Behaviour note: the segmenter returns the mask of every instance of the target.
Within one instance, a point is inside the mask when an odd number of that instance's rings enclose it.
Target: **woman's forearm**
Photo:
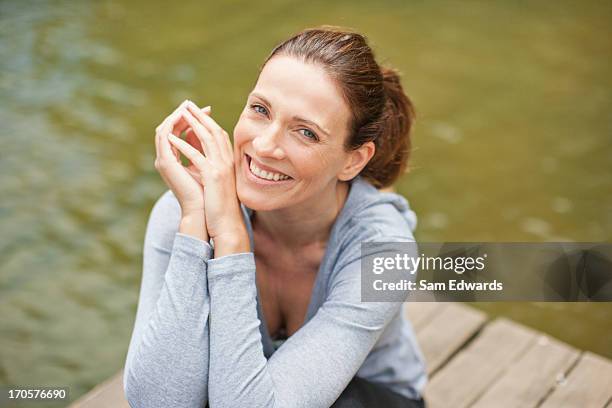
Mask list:
[[[208,261],[208,277],[211,305],[210,340],[210,362],[209,401],[212,407],[231,407],[254,406],[265,408],[276,407],[273,382],[266,367],[267,362],[263,352],[259,328],[260,322],[257,315],[254,253],[238,253],[223,257],[217,257]]]
[[[149,311],[144,310],[139,316],[143,321],[137,323],[140,328],[136,331],[132,353],[125,368],[125,390],[126,396],[132,407],[203,407],[208,398],[209,335],[208,331],[210,304],[207,286],[206,263],[212,252],[207,242],[198,240],[184,233],[180,232],[176,234],[167,270],[159,275],[163,277],[162,287],[157,300]],[[149,276],[157,276],[156,263],[150,255],[159,249],[152,245],[146,249],[144,268]],[[194,225],[181,223],[187,230]],[[141,292],[141,296],[147,297],[151,294]]]

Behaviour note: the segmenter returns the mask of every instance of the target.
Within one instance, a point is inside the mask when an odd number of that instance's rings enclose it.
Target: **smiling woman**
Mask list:
[[[156,130],[157,169],[170,189],[157,201],[150,215],[145,240],[142,284],[136,320],[125,366],[124,389],[132,407],[185,406],[330,407],[423,407],[421,393],[426,381],[425,365],[411,326],[398,302],[361,302],[360,243],[368,241],[412,241],[417,218],[404,197],[378,190],[391,185],[403,173],[408,159],[413,110],[395,71],[379,67],[363,35],[336,28],[326,27],[302,31],[276,47],[266,61],[234,129],[233,147],[226,132],[212,119],[210,110],[185,100]],[[185,168],[180,160],[181,152],[191,163]],[[186,141],[175,136],[187,131]]]

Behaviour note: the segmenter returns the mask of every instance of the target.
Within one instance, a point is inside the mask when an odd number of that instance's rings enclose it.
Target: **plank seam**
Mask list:
[[[471,335],[467,337],[465,341],[460,344],[452,353],[438,365],[438,367],[429,374],[429,381],[448,364],[457,354],[461,352],[471,344],[482,332],[485,328],[491,321],[488,317],[487,317],[478,324],[477,328]]]
[[[470,407],[477,403],[479,399],[483,397],[490,387],[491,387],[498,381],[499,381],[508,370],[519,361],[521,356],[522,356],[537,344],[537,336],[534,331],[533,337],[520,351],[516,353],[517,357],[512,363],[507,365],[500,370],[499,371],[496,376],[492,378],[490,382],[487,383],[486,387],[483,387],[479,393],[475,394],[471,401],[466,404],[466,407]],[[530,328],[529,331],[533,331]]]
[[[580,351],[579,355],[568,367],[564,372],[562,381],[568,378],[568,377],[574,369],[582,359],[585,354],[585,351]],[[538,402],[535,407],[537,408],[541,407],[557,388],[560,383],[557,379],[554,383]]]

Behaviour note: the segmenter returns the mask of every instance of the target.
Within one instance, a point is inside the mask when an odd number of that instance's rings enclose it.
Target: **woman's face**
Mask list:
[[[343,142],[347,136],[350,113],[347,105],[334,82],[321,66],[303,62],[293,57],[275,56],[263,68],[234,129],[234,152],[238,198],[249,208],[262,211],[284,208],[313,199],[329,191],[334,191],[338,179],[347,179],[344,171],[349,155],[343,148]]]

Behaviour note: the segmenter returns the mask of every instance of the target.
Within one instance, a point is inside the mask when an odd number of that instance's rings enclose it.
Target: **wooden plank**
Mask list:
[[[465,342],[486,322],[486,314],[462,304],[427,302],[407,302],[405,311],[413,322],[418,340],[428,361],[428,370],[432,375],[424,395],[429,408],[474,406],[480,408],[489,406],[502,407],[536,406],[540,400],[543,408],[558,407],[612,407],[612,362],[588,352],[580,356],[578,351],[565,344],[503,318],[497,319],[489,324],[463,349]],[[69,406],[73,408],[95,408],[111,406],[122,408],[129,408],[123,392],[123,370],[98,386]],[[565,379],[560,373],[566,373],[574,365]]]
[[[416,333],[447,305],[447,303],[435,302],[406,302],[404,306],[404,312],[411,323]]]
[[[503,318],[498,318],[486,326],[480,335],[465,348],[458,353],[449,363],[434,376],[429,384],[425,389],[425,397],[429,408],[445,407],[452,407],[457,408],[466,407],[477,399],[511,362],[519,358],[536,338],[536,332]],[[444,332],[447,337],[453,333]]]
[[[426,360],[428,375],[432,376],[440,366],[473,336],[485,322],[487,318],[485,313],[476,309],[456,303],[447,303],[439,312],[429,319],[429,321],[416,332],[417,339]]]
[[[82,397],[69,406],[69,408],[105,408],[109,407],[120,408],[131,408],[125,398],[123,387],[123,369],[104,382],[98,385]]]
[[[545,335],[541,335],[538,339],[516,363],[512,364],[499,380],[477,401],[473,408],[487,408],[493,406],[503,408],[518,407],[535,407],[564,375],[580,356],[580,351]]]
[[[595,407],[600,408],[605,406],[609,402],[612,397],[612,362],[600,356],[589,352],[585,352],[565,380],[560,383],[542,404],[541,408],[577,407],[586,408]]]

